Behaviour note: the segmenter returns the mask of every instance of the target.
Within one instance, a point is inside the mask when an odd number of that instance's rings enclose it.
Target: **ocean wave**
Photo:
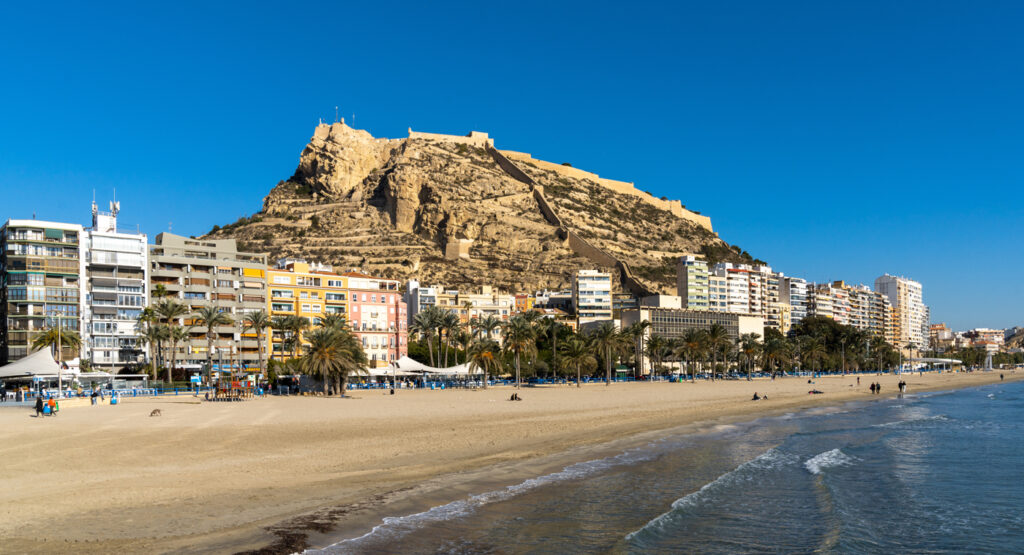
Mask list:
[[[889,422],[875,424],[871,427],[893,427],[911,424],[930,422],[938,422],[949,421],[949,417],[939,414],[941,415],[935,415],[924,417],[906,419]]]
[[[696,491],[674,501],[671,505],[671,509],[648,522],[643,527],[626,535],[624,540],[629,541],[639,534],[646,532],[654,532],[666,526],[680,510],[696,506],[716,490],[726,486],[742,482],[755,480],[766,471],[797,462],[798,458],[794,455],[772,448],[755,458],[743,463],[731,471],[720,476],[713,481],[706,484]]]
[[[816,475],[821,473],[824,469],[849,465],[853,463],[855,459],[843,453],[840,449],[836,448],[819,454],[804,462],[804,467],[811,473]]]
[[[645,462],[652,460],[663,454],[666,449],[651,449],[657,444],[653,443],[645,447],[633,449],[611,457],[572,464],[557,472],[529,479],[502,489],[469,496],[468,498],[433,507],[425,511],[403,516],[383,518],[381,523],[365,534],[361,536],[340,541],[321,550],[305,550],[307,554],[322,553],[329,554],[350,552],[369,542],[395,540],[428,525],[464,517],[471,515],[480,507],[509,499],[526,492],[549,484],[582,478],[614,467]]]

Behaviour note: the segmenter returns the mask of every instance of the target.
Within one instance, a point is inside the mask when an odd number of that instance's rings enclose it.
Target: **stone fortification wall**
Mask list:
[[[635,295],[641,297],[653,294],[651,290],[634,277],[627,263],[621,261],[612,255],[593,245],[577,234],[567,228],[543,194],[543,188],[499,151],[492,147],[487,149],[501,168],[514,178],[530,186],[534,196],[543,215],[548,222],[558,227],[560,235],[567,239],[570,249],[574,252],[591,260],[600,265],[614,267],[619,270],[623,286]]]
[[[578,179],[586,179],[597,183],[602,186],[618,193],[633,196],[659,209],[667,211],[678,217],[692,222],[708,230],[713,231],[710,218],[693,212],[684,208],[679,200],[662,200],[637,189],[633,183],[602,178],[597,174],[569,166],[566,166],[532,158],[531,154],[514,151],[502,150],[501,154],[510,159],[530,163],[541,169],[554,172],[562,176]]]
[[[430,133],[416,132],[408,128],[408,139],[423,139],[439,141],[449,143],[464,144],[481,148],[485,148],[488,146],[493,146],[493,139],[489,138],[487,133],[472,131],[468,135],[464,136]]]

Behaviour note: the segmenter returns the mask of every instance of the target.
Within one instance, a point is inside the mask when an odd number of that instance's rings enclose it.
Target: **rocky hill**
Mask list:
[[[612,181],[572,167],[533,159],[529,154],[496,150],[487,134],[474,132],[465,137],[411,132],[406,139],[379,139],[341,123],[318,125],[292,177],[279,183],[266,195],[261,212],[210,232],[207,237],[235,237],[243,249],[269,253],[273,259],[292,255],[334,265],[338,269],[358,268],[380,276],[451,286],[492,284],[509,292],[568,287],[571,271],[581,268],[603,268],[613,271],[619,288],[639,294],[675,291],[675,261],[680,254],[702,252],[711,260],[752,261],[748,254],[723,242],[712,230],[710,219],[667,199],[657,199],[625,182]]]

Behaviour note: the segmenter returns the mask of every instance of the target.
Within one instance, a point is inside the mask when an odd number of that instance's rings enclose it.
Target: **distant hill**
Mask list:
[[[293,176],[277,184],[265,198],[261,212],[223,227],[215,227],[206,237],[235,237],[245,249],[269,253],[273,259],[292,255],[334,265],[338,269],[357,268],[386,277],[455,286],[492,284],[509,291],[568,287],[571,271],[580,268],[603,268],[613,271],[620,288],[636,293],[675,292],[675,262],[682,253],[702,253],[714,261],[752,262],[750,255],[718,238],[708,217],[686,209],[680,202],[656,198],[624,182],[614,181],[565,165],[536,160],[524,153],[496,150],[486,134],[474,132],[465,137],[411,132],[405,139],[379,139],[341,123],[317,126]]]

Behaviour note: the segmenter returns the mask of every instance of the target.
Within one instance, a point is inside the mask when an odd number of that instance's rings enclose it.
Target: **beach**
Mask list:
[[[125,400],[119,405],[68,407],[55,417],[36,419],[28,409],[0,407],[0,452],[4,471],[0,477],[0,551],[148,552],[233,552],[271,548],[266,552],[288,552],[319,544],[342,528],[357,531],[377,514],[387,514],[418,506],[416,498],[457,498],[493,472],[492,481],[558,464],[558,455],[694,424],[715,425],[854,401],[895,396],[900,377],[864,374],[858,387],[855,377],[796,378],[686,383],[628,383],[523,387],[520,402],[509,402],[513,387],[474,390],[400,390],[394,397],[381,390],[352,390],[351,398],[277,397],[234,403],[205,403],[188,396]],[[976,386],[1000,381],[998,372],[903,374],[911,393]],[[870,395],[867,385],[874,380],[882,383],[882,395]],[[1007,381],[1023,379],[1024,373],[1005,372]],[[769,398],[751,402],[754,391]],[[810,388],[824,392],[808,396]],[[163,414],[150,417],[156,407]]]

